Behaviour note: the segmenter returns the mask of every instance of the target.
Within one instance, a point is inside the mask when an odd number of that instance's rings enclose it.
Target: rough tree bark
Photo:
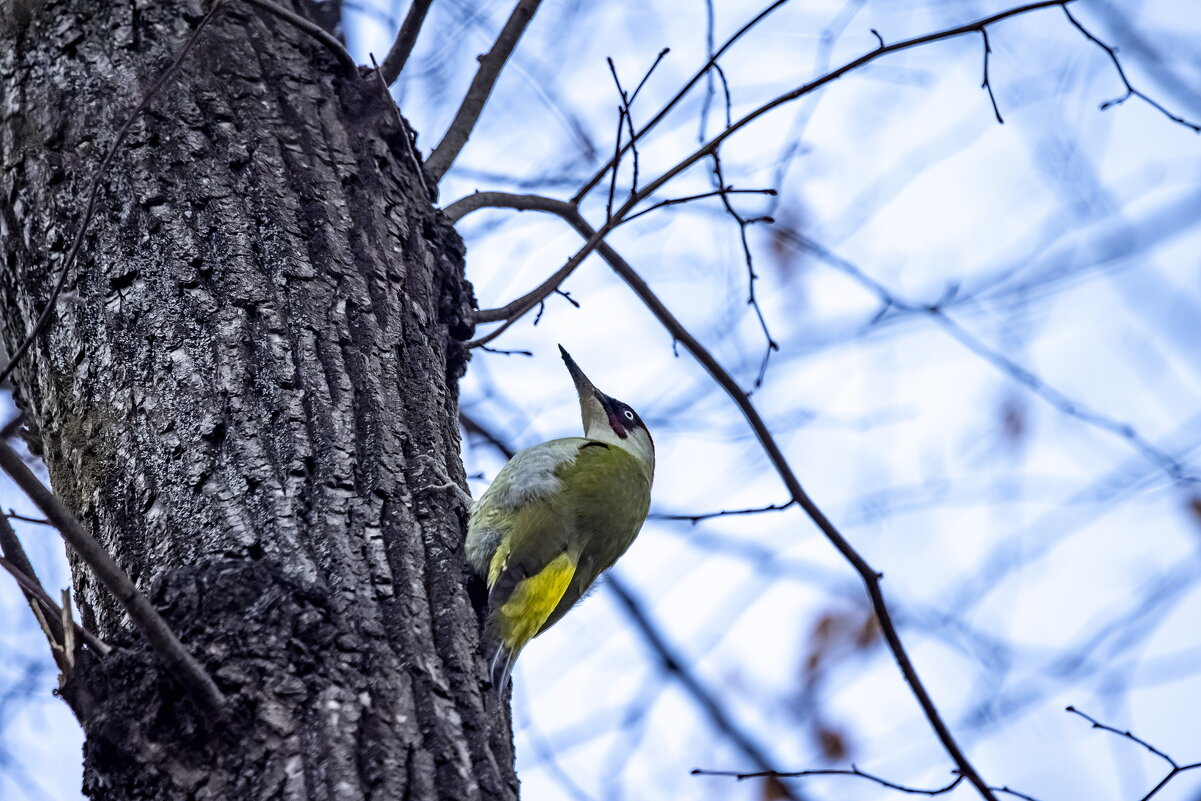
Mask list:
[[[230,2],[214,23],[180,75],[137,124],[109,174],[83,252],[47,330],[14,375],[15,393],[58,493],[149,595],[232,701],[225,720],[198,711],[82,565],[73,567],[84,622],[119,648],[105,660],[83,660],[66,687],[86,732],[84,791],[96,799],[499,799],[517,797],[509,723],[483,679],[477,616],[463,587],[464,504],[445,481],[463,479],[456,425],[457,380],[464,368],[471,296],[463,275],[462,243],[422,190],[401,129],[372,77],[340,77],[333,58],[305,35],[246,4]],[[77,226],[90,179],[115,131],[208,8],[198,0],[111,3],[104,0],[0,0],[0,315],[9,349],[21,341],[42,309]]]

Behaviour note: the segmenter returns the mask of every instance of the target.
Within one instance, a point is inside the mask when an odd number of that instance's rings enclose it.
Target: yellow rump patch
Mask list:
[[[513,652],[517,652],[539,632],[560,601],[574,576],[576,565],[567,554],[561,554],[538,573],[518,583],[509,598],[497,611],[500,632],[504,645]]]

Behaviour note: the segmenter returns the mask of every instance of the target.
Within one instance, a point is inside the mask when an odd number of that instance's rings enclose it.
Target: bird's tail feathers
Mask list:
[[[490,663],[490,674],[492,685],[498,696],[502,697],[509,683],[517,651],[508,647],[502,643],[497,643],[496,651]]]

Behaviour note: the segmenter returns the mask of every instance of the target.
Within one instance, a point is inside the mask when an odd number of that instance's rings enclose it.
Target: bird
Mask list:
[[[504,693],[516,658],[529,641],[555,624],[586,594],[595,580],[624,554],[638,534],[648,514],[655,463],[655,444],[649,431],[633,407],[598,390],[560,344],[560,352],[577,390],[585,436],[554,439],[525,449],[513,455],[470,509],[465,553],[470,566],[487,587],[485,634],[493,653],[490,663],[490,679],[497,694]]]

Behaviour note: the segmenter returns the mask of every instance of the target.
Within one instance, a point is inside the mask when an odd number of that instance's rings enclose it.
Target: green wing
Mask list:
[[[634,541],[647,515],[650,501],[650,485],[646,474],[633,456],[619,447],[594,442],[582,448],[576,462],[561,471],[564,482],[578,499],[575,525],[587,543],[580,553],[573,579],[556,608],[542,627],[543,632],[556,622],[583,597],[600,574],[612,566]]]

